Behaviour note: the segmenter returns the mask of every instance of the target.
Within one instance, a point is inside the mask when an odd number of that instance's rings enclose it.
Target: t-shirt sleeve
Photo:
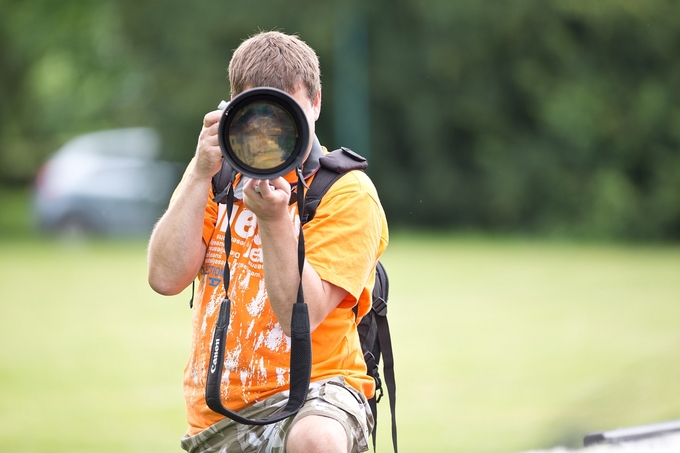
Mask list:
[[[210,189],[209,197],[206,204],[206,208],[204,218],[204,222],[202,234],[203,241],[207,245],[209,244],[215,229],[219,211],[218,206],[213,200],[213,196],[212,189]]]
[[[324,196],[313,219],[304,227],[306,255],[306,259],[323,280],[327,281],[348,291],[353,300],[346,299],[340,306],[345,307],[353,305],[358,301],[369,298],[373,283],[375,265],[387,242],[384,214],[372,182],[363,172],[352,171],[338,180]]]

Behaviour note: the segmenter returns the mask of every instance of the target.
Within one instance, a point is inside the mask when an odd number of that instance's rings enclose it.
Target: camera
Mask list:
[[[309,125],[304,112],[295,99],[283,90],[267,87],[259,87],[242,92],[229,102],[221,101],[219,108],[224,111],[219,123],[218,139],[223,156],[235,171],[254,179],[272,179],[286,174],[292,170],[301,166],[310,143]]]

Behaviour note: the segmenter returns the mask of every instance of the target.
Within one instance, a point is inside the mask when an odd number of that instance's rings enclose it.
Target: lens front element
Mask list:
[[[274,169],[285,163],[291,156],[295,149],[298,135],[296,124],[291,115],[279,105],[266,101],[257,101],[245,106],[235,114],[228,131],[229,142],[233,151],[238,159],[247,166],[262,170]]]
[[[234,97],[224,109],[224,113],[220,121],[218,132],[218,139],[224,158],[236,172],[255,179],[272,179],[284,175],[300,166],[311,143],[309,125],[304,112],[295,99],[286,92],[271,87],[260,87],[245,91]]]

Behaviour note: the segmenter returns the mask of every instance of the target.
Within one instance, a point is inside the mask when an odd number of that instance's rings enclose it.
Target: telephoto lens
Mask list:
[[[302,165],[302,161],[310,143],[310,135],[309,126],[304,112],[295,99],[284,91],[268,87],[259,87],[240,93],[227,104],[219,123],[218,138],[223,155],[232,168],[248,177],[261,180],[279,177]]]

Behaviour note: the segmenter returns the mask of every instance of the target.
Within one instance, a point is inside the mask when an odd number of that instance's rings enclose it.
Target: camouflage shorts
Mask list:
[[[181,447],[189,453],[285,453],[286,434],[297,421],[306,416],[319,415],[334,419],[341,423],[346,432],[348,440],[348,452],[353,453],[368,451],[368,439],[374,423],[374,419],[367,401],[363,395],[345,383],[342,378],[334,378],[329,380],[311,383],[306,402],[297,415],[273,424],[261,426],[242,425],[226,418],[194,436],[184,436],[181,441]],[[283,408],[287,402],[288,392],[286,391],[250,406],[238,413],[249,418],[258,418],[265,417]]]

